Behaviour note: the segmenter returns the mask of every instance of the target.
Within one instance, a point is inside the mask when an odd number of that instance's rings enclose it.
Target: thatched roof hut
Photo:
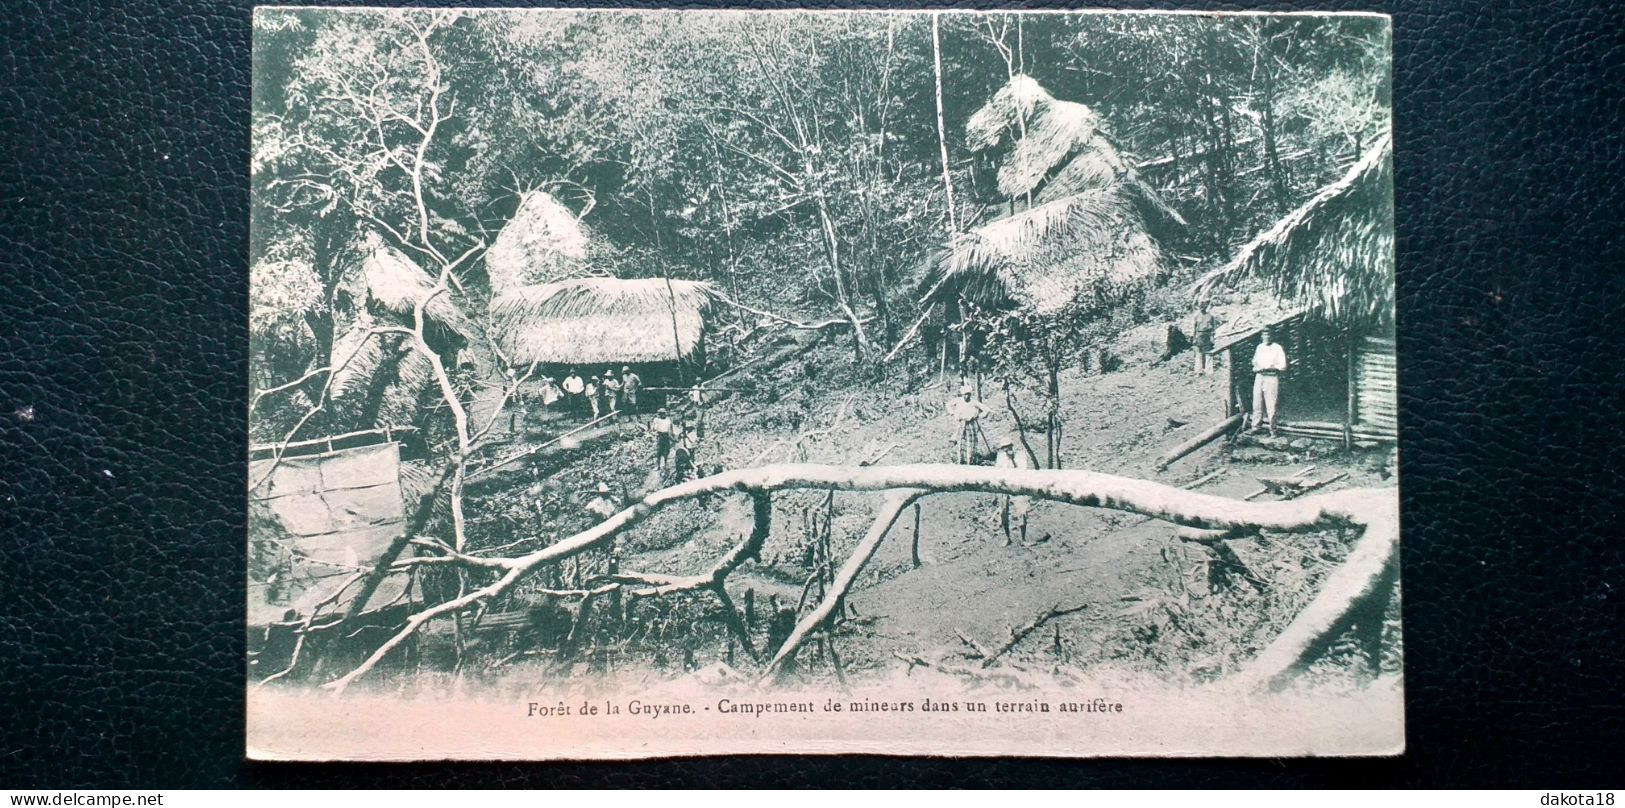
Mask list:
[[[1044,315],[1059,311],[1080,298],[1090,305],[1104,305],[1121,292],[1162,273],[1162,256],[1128,202],[1110,190],[1092,190],[1054,201],[988,223],[957,236],[928,269],[922,285],[930,298],[955,293],[983,307],[1019,306]]]
[[[436,287],[436,279],[400,251],[373,235],[366,245],[367,253],[361,264],[361,272],[368,298],[378,307],[410,320],[417,304],[428,297],[424,310],[426,318],[470,341],[477,333],[471,320],[458,303],[453,290],[428,298]]]
[[[1394,262],[1391,136],[1378,139],[1347,172],[1242,247],[1231,260],[1200,278],[1192,288],[1199,295],[1249,276],[1265,278],[1286,312],[1268,316],[1219,341],[1213,350],[1230,353],[1227,413],[1246,409],[1253,376],[1244,363],[1257,344],[1259,329],[1269,325],[1289,356],[1291,393],[1282,409],[1286,434],[1359,440],[1390,441],[1398,437],[1398,419],[1394,325]]]
[[[514,216],[506,223],[485,253],[484,259],[492,288],[500,292],[528,285],[556,282],[578,276],[584,271],[590,242],[589,235],[574,214],[547,192],[538,190],[525,193]]]
[[[425,336],[449,365],[460,348],[479,349],[478,329],[459,302],[454,288],[430,297],[437,283],[434,277],[399,250],[372,234],[364,244],[365,254],[345,290],[367,301],[353,312],[347,324],[335,331],[328,361],[336,367],[331,378],[331,395],[334,413],[354,426],[389,426],[410,424],[417,418],[420,398],[433,384],[432,366],[422,354],[405,345],[399,336],[368,335],[372,328],[384,325],[411,325],[415,307],[425,299]],[[479,369],[485,364],[478,349],[467,351]]]
[[[1111,191],[1130,201],[1144,218],[1160,225],[1185,226],[1184,218],[1145,182],[1102,131],[1098,115],[1084,104],[1057,99],[1033,78],[1017,74],[967,121],[967,139],[973,152],[1008,145],[1008,152],[997,174],[999,192],[1011,200],[1023,200],[1030,195],[1035,206],[1092,190]]]
[[[498,327],[498,343],[514,364],[643,364],[693,360],[702,346],[706,320],[719,299],[712,285],[694,280],[582,278],[524,287],[504,293],[492,302],[491,311]]]
[[[1241,248],[1230,261],[1201,277],[1192,287],[1197,294],[1205,294],[1221,284],[1232,284],[1247,276],[1263,276],[1280,299],[1332,322],[1353,325],[1392,326],[1395,301],[1392,138],[1387,134],[1374,143],[1340,179],[1328,185]]]
[[[1100,131],[1098,116],[1085,105],[1057,100],[1029,76],[1016,76],[968,120],[967,133],[973,151],[1008,145],[1008,152],[998,173],[999,193],[1026,208],[980,225],[955,237],[927,270],[921,286],[928,301],[957,294],[981,306],[1017,306],[1043,314],[1054,313],[1079,300],[1085,307],[1109,304],[1115,296],[1162,273],[1163,258],[1147,229],[1147,219],[1183,226],[1183,220],[1138,175]]]

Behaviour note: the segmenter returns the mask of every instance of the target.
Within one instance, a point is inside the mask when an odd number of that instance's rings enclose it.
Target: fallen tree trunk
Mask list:
[[[1187,441],[1169,450],[1159,457],[1154,466],[1157,471],[1164,470],[1173,463],[1241,425],[1244,415],[1237,414],[1218,423]]]
[[[1394,489],[1344,491],[1279,502],[1248,502],[1189,491],[1155,482],[1077,470],[1012,469],[941,464],[923,464],[859,468],[808,464],[786,464],[730,471],[655,491],[597,525],[540,550],[516,557],[482,559],[482,566],[503,572],[497,581],[411,615],[404,626],[355,669],[326,686],[339,692],[362,676],[431,619],[481,604],[506,592],[525,577],[552,564],[609,544],[617,535],[673,503],[720,492],[737,491],[764,497],[779,490],[882,491],[914,489],[907,501],[929,494],[971,492],[1025,496],[1089,507],[1102,507],[1142,514],[1189,527],[1213,530],[1255,528],[1286,532],[1307,531],[1334,524],[1352,524],[1368,530],[1346,564],[1329,578],[1327,587],[1248,670],[1252,682],[1270,682],[1299,663],[1356,601],[1376,588],[1383,562],[1395,553],[1397,538],[1397,498]],[[887,528],[902,508],[893,506],[885,523]],[[750,551],[742,547],[734,557],[741,563]],[[853,577],[863,565],[850,560]],[[682,582],[702,585],[715,578]]]
[[[1353,520],[1364,527],[1364,532],[1347,558],[1324,582],[1320,591],[1277,638],[1237,674],[1236,681],[1246,687],[1257,689],[1280,689],[1293,674],[1311,663],[1361,615],[1385,605],[1385,596],[1397,578],[1398,556],[1398,518],[1396,497],[1379,498],[1367,496],[1359,508],[1359,516]],[[1333,494],[1296,501],[1301,502],[1338,496]],[[1342,492],[1368,495],[1374,492]]]
[[[798,623],[770,662],[763,677],[779,676],[784,669],[783,662],[792,657],[811,633],[825,626],[838,611],[841,602],[900,514],[925,492],[919,491],[902,491],[890,496],[882,507],[873,524],[836,575],[823,600]]]

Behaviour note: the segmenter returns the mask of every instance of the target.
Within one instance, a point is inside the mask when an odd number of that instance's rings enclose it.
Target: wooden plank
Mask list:
[[[1164,453],[1156,462],[1155,468],[1160,471],[1165,469],[1174,462],[1240,426],[1243,419],[1242,414],[1235,414],[1221,421],[1199,434]]]

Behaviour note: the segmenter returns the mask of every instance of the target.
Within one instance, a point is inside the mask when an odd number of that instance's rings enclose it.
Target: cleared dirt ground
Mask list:
[[[1068,671],[1115,669],[1183,681],[1213,678],[1245,658],[1285,625],[1353,538],[1315,535],[1231,542],[1245,569],[1218,563],[1207,550],[1175,540],[1170,524],[1128,514],[1042,502],[1034,503],[1025,543],[1005,547],[994,496],[955,494],[928,497],[919,505],[920,568],[911,563],[914,514],[903,514],[848,598],[852,613],[833,640],[850,676],[906,668],[899,655],[959,666],[977,664],[973,643],[985,651],[1003,646],[1011,631],[1056,606],[1083,609],[1045,624],[1010,651],[1006,660],[1021,670]],[[1188,352],[1161,361],[1166,325],[1151,323],[1126,332],[1113,348],[1123,365],[1112,373],[1067,372],[1062,378],[1065,467],[1145,478],[1237,498],[1258,492],[1261,477],[1285,477],[1313,465],[1308,480],[1348,474],[1323,490],[1383,486],[1387,449],[1352,453],[1303,441],[1237,453],[1224,441],[1215,442],[1158,473],[1153,466],[1158,455],[1222,418],[1224,372],[1196,376]],[[741,391],[707,407],[701,462],[735,468],[777,462],[948,462],[952,431],[943,407],[959,382],[924,370],[867,381],[851,378],[848,345],[832,340],[769,372],[736,376],[727,383]],[[749,530],[749,512],[742,496],[731,496],[661,514],[623,539],[620,569],[677,574],[701,573]],[[795,605],[812,570],[810,518],[829,514],[822,492],[780,495],[762,563],[748,563],[729,579],[737,603],[749,587],[758,603],[760,644],[765,643],[767,600]],[[550,460],[544,488],[565,504],[596,483],[582,468],[608,468],[611,486],[632,494],[650,487],[651,441],[640,432],[648,416],[623,423]],[[641,607],[672,622],[671,608],[694,610],[678,626],[692,659],[663,658],[660,667],[723,661],[728,643],[709,600]],[[829,552],[838,567],[870,523],[879,494],[836,494]],[[991,415],[984,429],[991,440],[1015,429],[998,384],[983,380]],[[522,508],[520,474],[513,474],[485,496],[489,508]],[[833,675],[823,650],[811,645],[802,655],[804,676]],[[1031,396],[1017,395],[1017,406],[1029,425],[1041,419],[1042,405]],[[1028,432],[1030,444],[1042,454],[1043,434]],[[639,655],[633,643],[620,645],[619,655]],[[579,527],[565,519],[555,526],[562,534]]]

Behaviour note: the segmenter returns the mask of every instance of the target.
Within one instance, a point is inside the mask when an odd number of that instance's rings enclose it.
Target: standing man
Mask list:
[[[580,413],[586,409],[585,403],[582,399],[585,392],[585,383],[577,368],[572,368],[563,382],[562,387],[566,400],[567,409]]]
[[[604,398],[606,412],[613,413],[617,412],[621,409],[620,400],[621,384],[612,370],[606,369],[601,385],[602,394]]]
[[[1219,324],[1219,319],[1209,311],[1209,301],[1204,297],[1198,302],[1198,310],[1194,317],[1192,330],[1195,356],[1194,364],[1196,375],[1209,375],[1212,371],[1212,359],[1209,354],[1213,347],[1215,333]]]
[[[1287,358],[1282,346],[1274,342],[1272,329],[1266,328],[1262,331],[1260,343],[1253,356],[1252,363],[1254,378],[1251,433],[1258,433],[1261,421],[1267,416],[1269,436],[1275,436],[1280,379],[1287,369]]]
[[[641,378],[627,366],[622,366],[621,375],[622,395],[625,409],[635,414],[639,411],[639,393],[641,389]]]
[[[948,414],[955,424],[957,430],[955,463],[968,464],[973,462],[977,437],[980,433],[979,418],[991,411],[979,402],[971,400],[975,389],[967,382],[961,386],[959,399],[950,401],[947,406]]]
[[[698,438],[691,426],[676,426],[673,432],[673,441],[674,447],[672,457],[673,482],[681,483],[694,476],[694,461],[698,446]]]
[[[690,402],[693,407],[693,411],[690,416],[690,428],[696,439],[703,438],[705,428],[704,391],[700,382],[696,381],[689,391],[688,396]]]
[[[1028,516],[1032,499],[1028,496],[1015,496],[1005,495],[1000,497],[1000,525],[1005,537],[1004,546],[1011,546],[1011,521],[1013,516],[1019,523],[1019,532],[1025,545],[1027,541]],[[1024,446],[1018,447],[1017,442],[1013,436],[1007,436],[1001,440],[997,448],[994,464],[995,468],[1026,469],[1036,469],[1036,463]]]
[[[667,466],[672,446],[673,432],[675,425],[668,415],[668,410],[662,406],[649,424],[648,431],[654,437],[656,467],[663,476]]]
[[[601,417],[602,404],[601,391],[598,381],[598,377],[589,373],[585,378],[584,396],[589,404],[591,413],[591,420],[596,420]]]

